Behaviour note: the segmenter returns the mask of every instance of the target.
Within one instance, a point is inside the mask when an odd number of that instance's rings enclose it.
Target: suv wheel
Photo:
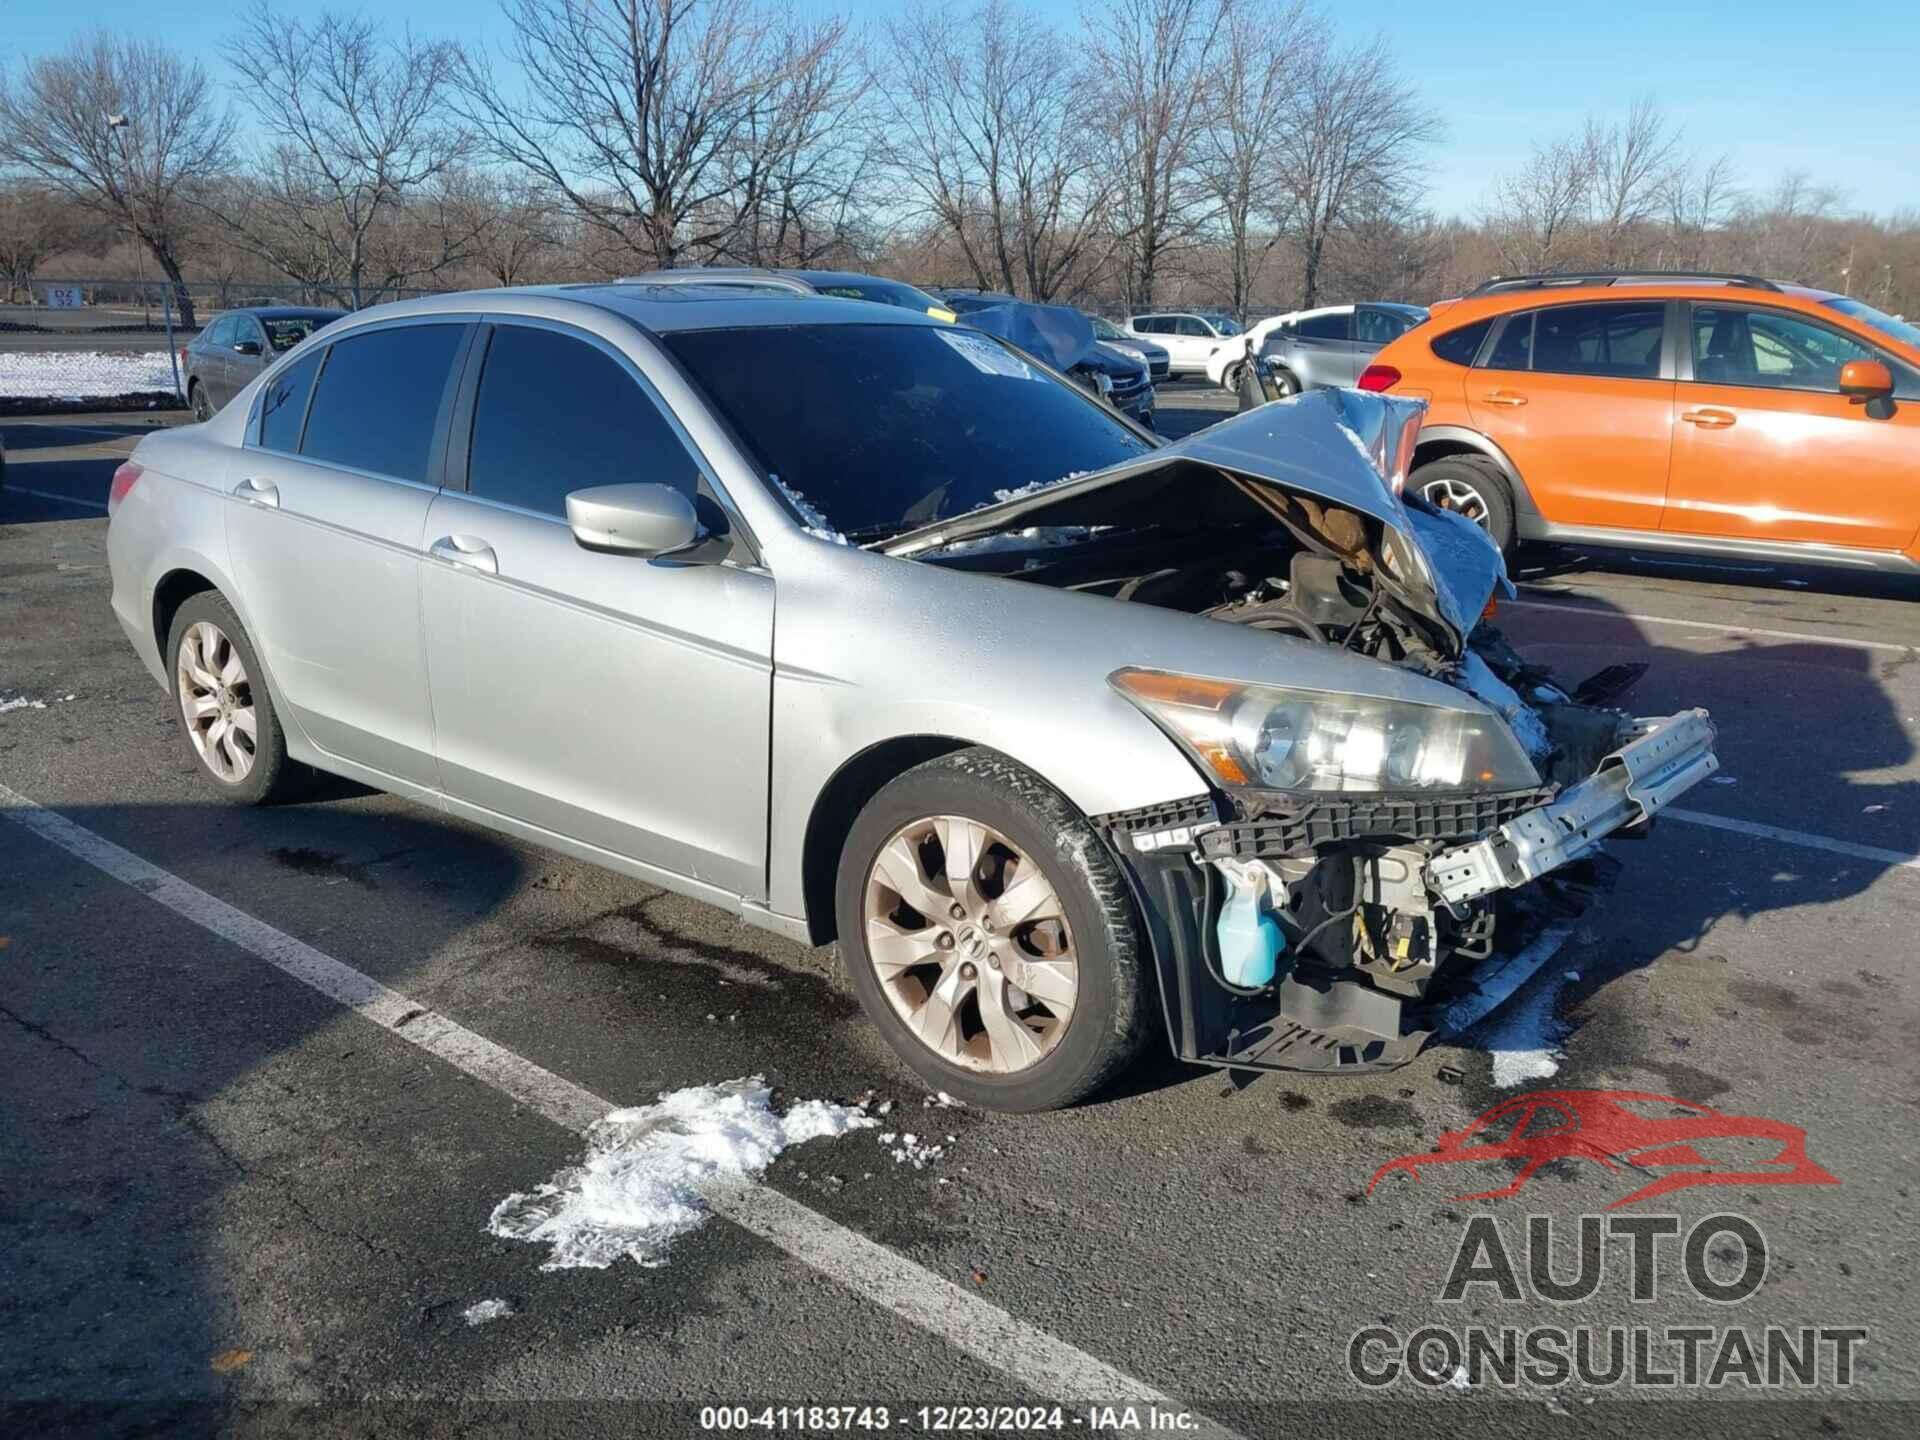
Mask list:
[[[1454,511],[1484,528],[1503,552],[1511,547],[1514,535],[1514,506],[1510,486],[1494,462],[1475,455],[1446,456],[1415,468],[1408,481],[1410,487],[1437,508]]]
[[[1145,1033],[1144,944],[1119,866],[1086,819],[1041,779],[996,752],[971,748],[923,764],[890,781],[856,819],[841,857],[836,895],[838,932],[851,983],[869,1017],[910,1067],[931,1087],[983,1108],[1024,1113],[1066,1106],[1093,1094],[1136,1056]]]

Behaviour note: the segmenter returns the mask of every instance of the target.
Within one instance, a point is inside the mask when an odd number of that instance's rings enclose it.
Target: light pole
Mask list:
[[[128,144],[127,131],[129,127],[129,117],[123,113],[113,113],[106,116],[106,124],[110,133],[118,132],[126,178],[130,180],[132,167]],[[143,327],[150,324],[150,310],[144,284],[144,266],[140,238],[136,230],[133,234],[136,254],[136,277],[141,293],[143,312]],[[132,201],[129,196],[129,209]]]

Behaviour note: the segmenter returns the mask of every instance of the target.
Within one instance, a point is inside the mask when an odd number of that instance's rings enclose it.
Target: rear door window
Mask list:
[[[476,399],[467,484],[472,495],[552,516],[565,516],[565,495],[577,489],[624,483],[658,483],[672,486],[694,499],[700,474],[688,449],[649,393],[613,357],[587,341],[544,328],[503,324],[493,330]]]
[[[295,454],[299,447],[301,426],[315,375],[323,358],[322,354],[316,352],[281,370],[266,386],[262,394],[259,443],[263,448]]]
[[[219,347],[228,346],[232,343],[237,317],[225,316],[215,321],[202,332],[199,340],[208,346]]]
[[[1351,312],[1338,312],[1307,317],[1299,321],[1297,332],[1301,337],[1332,340],[1346,340],[1350,338],[1352,318]]]
[[[1195,317],[1183,316],[1177,319],[1178,332],[1181,336],[1191,338],[1213,338],[1213,333],[1204,322]]]
[[[1532,339],[1532,369],[1539,372],[1645,379],[1659,378],[1666,309],[1664,302],[1644,303],[1607,303],[1554,307],[1537,312]]]
[[[433,323],[392,327],[343,338],[328,348],[309,413],[300,453],[313,460],[417,483],[429,483],[428,467],[455,358],[466,329],[464,323]]]

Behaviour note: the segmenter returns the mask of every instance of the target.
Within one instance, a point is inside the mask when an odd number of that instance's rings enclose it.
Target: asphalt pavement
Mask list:
[[[878,1428],[875,1411],[788,1416],[779,1406],[884,1407],[889,1430],[1002,1433],[1058,1415],[1061,1432],[1160,1428],[1246,1435],[1912,1435],[1920,1421],[1915,1206],[1920,884],[1920,585],[1784,569],[1529,551],[1499,622],[1525,653],[1575,679],[1621,661],[1651,666],[1626,703],[1649,715],[1700,703],[1715,712],[1724,770],[1642,840],[1614,845],[1620,875],[1502,1010],[1389,1076],[1232,1078],[1151,1058],[1109,1096],[1068,1113],[1016,1118],[934,1107],[862,1019],[832,954],[778,941],[701,905],[353,786],[269,811],[210,802],[158,690],[107,611],[105,481],[146,420],[110,415],[3,424],[10,465],[0,525],[0,1414],[12,1433],[658,1434]],[[893,1104],[886,1125],[944,1147],[923,1169],[898,1161],[872,1130],[796,1146],[655,1268],[542,1271],[542,1250],[486,1233],[493,1206],[579,1160],[581,1114],[758,1072],[791,1097]],[[1518,1160],[1371,1177],[1528,1090],[1652,1093],[1799,1130],[1824,1183],[1784,1183],[1763,1166],[1614,1210],[1699,1136],[1622,1166],[1573,1145],[1501,1200],[1455,1198],[1517,1183]],[[1601,1364],[1562,1385],[1450,1374],[1372,1384],[1396,1341],[1424,1328],[1608,1333],[1671,1328],[1852,1332],[1849,1374],[1754,1384],[1740,1365],[1691,1382],[1610,1382]],[[1603,1272],[1593,1295],[1556,1302],[1525,1263],[1529,1218],[1551,1226],[1554,1278],[1580,1267],[1582,1220],[1672,1216],[1681,1232],[1730,1213],[1761,1237],[1766,1261],[1751,1294],[1719,1300],[1752,1248],[1733,1231],[1710,1233],[1690,1281],[1678,1237],[1663,1251],[1653,1298],[1635,1299],[1631,1235],[1595,1231]],[[1496,1088],[1493,1051],[1511,1052],[1528,1019],[1558,1035],[1557,1074]],[[1198,424],[1231,404],[1186,384],[1162,390],[1162,428]],[[1481,1278],[1448,1299],[1448,1276],[1477,1233]],[[1520,1274],[1510,1294],[1483,1248],[1490,1220]],[[462,1312],[492,1298],[512,1315],[470,1326]],[[1037,1405],[1025,1416],[939,1407]]]

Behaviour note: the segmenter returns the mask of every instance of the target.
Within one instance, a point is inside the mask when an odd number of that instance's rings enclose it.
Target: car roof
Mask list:
[[[336,317],[352,313],[343,309],[312,306],[262,306],[258,307],[238,307],[219,312],[218,318],[234,315],[248,315],[265,319],[289,319],[325,316]]]
[[[356,318],[385,319],[453,313],[464,314],[495,308],[507,313],[542,314],[561,319],[575,306],[611,313],[653,333],[792,325],[879,324],[921,325],[945,330],[945,323],[916,310],[852,299],[679,283],[659,284],[630,280],[453,292],[379,306],[357,313]]]
[[[1702,278],[1665,278],[1653,274],[1621,283],[1572,284],[1498,290],[1435,303],[1429,311],[1436,320],[1443,316],[1450,327],[1490,317],[1571,304],[1609,301],[1630,302],[1634,300],[1711,299],[1761,305],[1786,301],[1790,305],[1816,306],[1837,297],[1835,292],[1800,285],[1756,286]]]

